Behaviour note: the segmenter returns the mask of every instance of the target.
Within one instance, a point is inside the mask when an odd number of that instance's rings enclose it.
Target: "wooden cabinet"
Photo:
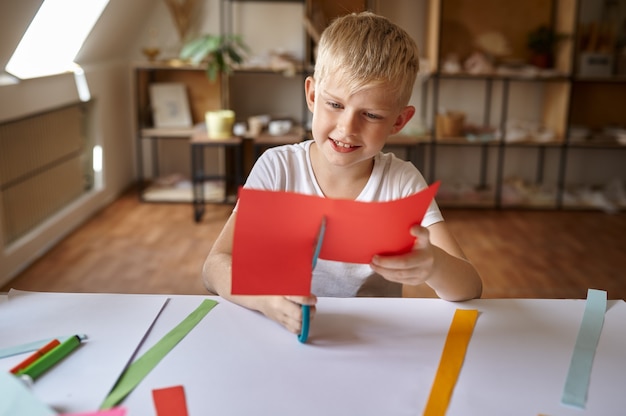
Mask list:
[[[566,208],[589,207],[590,202],[577,187],[593,189],[603,186],[622,187],[626,177],[626,148],[613,138],[606,141],[574,137],[581,129],[602,130],[609,126],[626,128],[626,114],[621,103],[626,102],[626,79],[622,76],[611,76],[600,79],[582,79],[578,73],[580,12],[583,0],[531,0],[522,2],[494,0],[430,0],[428,4],[428,22],[425,51],[432,73],[423,90],[424,99],[428,104],[427,116],[431,131],[426,177],[430,181],[443,180],[438,200],[442,206],[472,206],[506,208]],[[526,66],[534,60],[528,45],[531,33],[542,26],[553,30],[555,41],[549,67],[544,69]],[[626,207],[625,200],[603,201],[597,195],[591,204],[601,208]],[[587,174],[592,165],[601,169],[603,174]],[[463,128],[449,129],[455,119]]]

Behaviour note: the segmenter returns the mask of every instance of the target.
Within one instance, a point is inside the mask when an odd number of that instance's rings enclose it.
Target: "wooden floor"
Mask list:
[[[205,294],[199,275],[204,259],[232,208],[226,205],[209,205],[200,225],[193,222],[191,204],[139,203],[135,192],[129,191],[65,239],[0,290],[5,291],[11,288],[39,291],[138,293]],[[585,298],[588,287],[606,290],[610,299],[626,299],[626,213],[613,215],[598,212],[464,210],[444,210],[444,216],[466,253],[484,278],[484,298],[518,297],[523,298]]]

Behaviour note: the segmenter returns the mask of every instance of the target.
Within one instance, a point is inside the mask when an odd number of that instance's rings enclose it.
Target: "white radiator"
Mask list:
[[[0,124],[0,199],[4,240],[3,243],[6,247],[76,199],[92,187],[91,146],[87,145],[86,129],[88,105],[83,102],[63,108]]]

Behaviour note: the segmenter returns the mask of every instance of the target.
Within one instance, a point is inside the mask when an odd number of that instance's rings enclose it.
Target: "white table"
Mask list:
[[[300,344],[295,336],[265,317],[215,297],[220,302],[161,362],[123,402],[130,416],[155,414],[151,393],[153,389],[184,385],[190,416],[211,415],[421,415],[428,398],[455,308],[479,309],[480,313],[448,411],[447,415],[623,415],[626,410],[626,302],[610,300],[593,366],[586,409],[582,411],[561,405],[560,399],[585,304],[585,300],[478,300],[462,303],[452,303],[436,299],[320,298],[308,344]],[[196,308],[205,296],[171,296],[139,351],[144,352]],[[137,295],[99,295],[133,301]],[[109,317],[124,326],[124,319],[112,310]],[[62,373],[54,369],[44,376],[52,381]],[[4,308],[12,308],[11,301],[0,303],[0,319]],[[2,325],[3,337],[11,337],[11,329]],[[99,333],[97,323],[84,332]],[[58,294],[58,300],[63,303],[65,294]],[[109,361],[119,360],[124,357],[111,357]],[[5,358],[0,365],[8,367]],[[83,349],[87,356],[89,344]],[[65,404],[71,409],[71,399]]]

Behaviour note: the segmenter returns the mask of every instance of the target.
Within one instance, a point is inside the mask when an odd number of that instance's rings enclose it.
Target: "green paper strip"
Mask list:
[[[599,340],[604,321],[607,304],[607,292],[601,290],[589,289],[588,291],[585,309],[572,356],[561,401],[564,405],[570,405],[584,410],[586,402],[591,370],[595,353]]]
[[[219,302],[209,299],[205,299],[196,309],[145,353],[130,365],[122,375],[101,406],[100,409],[109,409],[121,402],[147,375],[212,309]]]

